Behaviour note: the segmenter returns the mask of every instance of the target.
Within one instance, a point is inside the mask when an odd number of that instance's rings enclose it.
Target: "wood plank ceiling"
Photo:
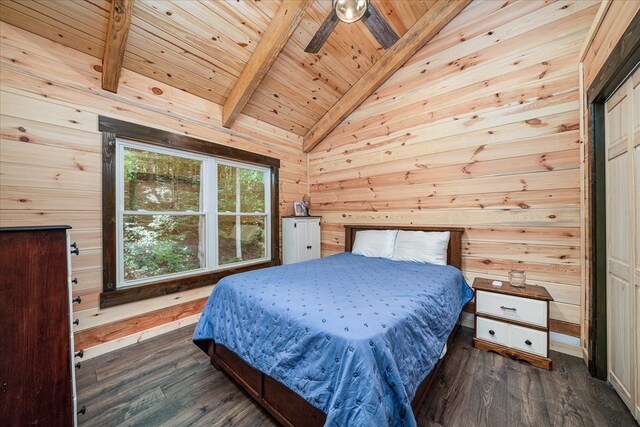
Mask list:
[[[172,0],[135,0],[133,14],[122,67],[223,105],[280,6],[280,0],[232,0],[194,1]],[[361,21],[351,25],[340,22],[318,54],[305,54],[304,49],[331,10],[331,0],[315,0],[307,10],[283,49],[242,110],[245,114],[300,135],[305,135],[380,58],[385,52]],[[99,58],[103,56],[111,6],[110,0],[1,0],[0,5],[0,20]],[[433,5],[436,0],[371,0],[401,38]]]

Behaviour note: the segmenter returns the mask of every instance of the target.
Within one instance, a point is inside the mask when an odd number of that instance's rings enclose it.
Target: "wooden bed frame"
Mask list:
[[[224,371],[248,392],[254,399],[283,425],[289,427],[310,427],[323,426],[327,416],[294,392],[276,380],[250,366],[232,351],[221,345],[211,341],[208,347],[208,352],[212,364],[216,369]],[[411,231],[449,231],[451,235],[448,248],[448,263],[461,269],[461,236],[465,228],[408,226],[368,225],[346,225],[345,230],[345,251],[350,252],[357,232],[363,230],[384,230],[395,229]],[[444,358],[438,361],[430,373],[420,385],[412,402],[412,407],[415,413],[437,375]],[[447,345],[449,349],[460,326],[456,326],[448,338]]]

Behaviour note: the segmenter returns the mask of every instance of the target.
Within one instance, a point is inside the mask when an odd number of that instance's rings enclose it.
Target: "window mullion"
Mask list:
[[[268,258],[272,258],[271,251],[271,214],[272,216],[271,208],[272,204],[271,197],[271,172],[269,169],[269,173],[264,172],[263,176],[264,196],[264,202],[265,204],[264,209],[266,218],[265,219],[265,239],[264,243],[265,247],[265,256]]]
[[[124,283],[124,247],[123,243],[124,233],[124,202],[124,175],[125,171],[124,162],[124,149],[119,140],[116,140],[116,165],[120,165],[116,171],[116,242],[117,253],[116,264],[116,288]]]
[[[215,269],[219,267],[218,256],[218,235],[217,230],[219,221],[218,220],[218,182],[217,177],[218,173],[217,168],[218,166],[217,159],[213,158],[209,160],[209,176],[208,181],[209,187],[207,191],[206,197],[208,201],[208,242],[210,267]]]
[[[236,231],[235,235],[236,239],[236,256],[238,259],[242,259],[241,236],[241,219],[240,215],[236,215]],[[239,213],[241,211],[240,202],[241,204],[240,187],[240,169],[236,167],[236,213]]]

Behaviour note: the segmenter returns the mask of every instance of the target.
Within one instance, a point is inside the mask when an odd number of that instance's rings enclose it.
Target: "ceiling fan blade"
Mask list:
[[[308,45],[305,49],[305,52],[310,53],[317,53],[323,45],[337,24],[339,20],[337,16],[334,8],[333,7],[330,13],[320,27]]]
[[[393,45],[399,38],[393,29],[375,7],[371,1],[363,18],[363,22],[383,48],[387,49]]]

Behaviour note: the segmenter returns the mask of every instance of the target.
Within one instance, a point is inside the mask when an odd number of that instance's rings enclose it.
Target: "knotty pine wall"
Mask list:
[[[0,226],[66,224],[72,225],[71,237],[81,248],[80,255],[72,258],[73,275],[79,280],[75,293],[82,296],[82,304],[74,306],[81,321],[76,334],[77,348],[86,348],[166,323],[192,316],[200,312],[210,288],[102,310],[98,310],[98,298],[102,288],[101,179],[101,136],[98,130],[98,115],[104,115],[178,133],[182,133],[281,159],[280,180],[280,215],[292,214],[292,200],[300,200],[307,191],[307,167],[300,137],[246,116],[240,118],[232,131],[221,127],[221,106],[124,69],[117,95],[100,90],[100,60],[1,22],[0,79],[0,120],[1,134],[0,157]]]
[[[588,154],[590,145],[589,112],[587,101],[587,90],[603,67],[615,47],[637,13],[640,13],[640,1],[614,1],[610,0],[603,3],[593,24],[588,38],[583,46],[581,60],[583,71],[582,75],[583,127],[582,137],[585,141],[581,154],[582,162],[582,187],[583,213],[582,217],[583,235],[583,248],[587,248],[591,245],[590,224],[591,218],[589,208],[591,201],[588,192],[591,167]],[[590,279],[591,275],[589,251],[584,251],[584,292],[582,296],[582,344],[585,361],[587,357],[587,344],[589,320],[588,316],[589,310]]]
[[[505,279],[509,269],[526,269],[528,282],[545,286],[555,299],[550,308],[552,330],[580,337],[581,246],[579,96],[578,55],[600,3],[591,1],[529,2],[475,1],[358,108],[309,155],[309,177],[312,213],[323,217],[322,246],[324,256],[344,250],[343,224],[369,223],[465,226],[463,270],[470,283],[474,277],[493,277]]]

